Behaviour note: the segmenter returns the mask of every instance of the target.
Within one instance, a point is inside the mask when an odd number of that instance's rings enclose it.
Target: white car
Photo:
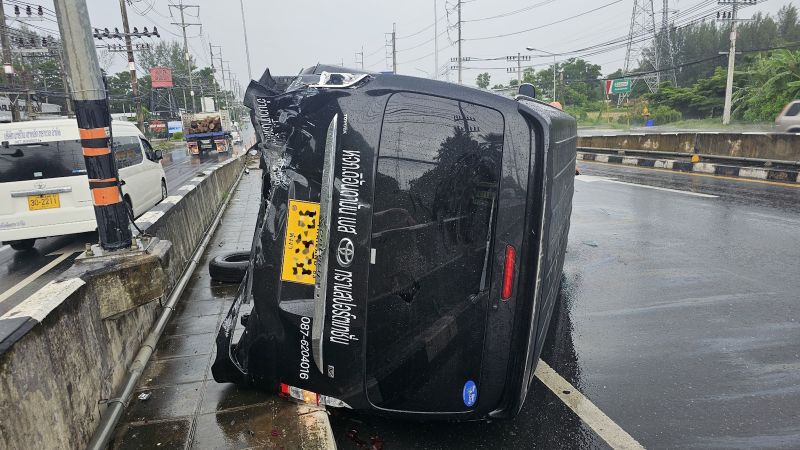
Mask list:
[[[60,119],[0,124],[0,241],[19,251],[32,248],[36,239],[93,231],[97,226],[76,119]],[[135,125],[129,122],[113,121],[112,126],[113,147],[122,187],[123,198],[136,218],[167,197],[166,177],[161,164],[162,152],[154,150]]]
[[[776,120],[776,125],[779,131],[790,133],[800,133],[800,100],[796,100],[786,105],[786,106],[779,115]]]

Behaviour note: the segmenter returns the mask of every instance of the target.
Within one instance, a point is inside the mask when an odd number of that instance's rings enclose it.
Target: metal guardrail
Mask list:
[[[649,150],[640,150],[588,147],[577,147],[577,150],[587,152],[619,155],[642,156],[662,156],[683,157],[690,158],[696,155],[703,159],[744,163],[758,163],[768,167],[778,165],[792,166],[800,169],[800,161],[780,160],[773,160],[757,158],[739,157],[726,156],[687,152],[672,152]]]

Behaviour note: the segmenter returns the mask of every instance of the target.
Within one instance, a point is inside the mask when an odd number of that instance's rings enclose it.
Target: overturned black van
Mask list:
[[[509,97],[448,83],[398,75],[362,73],[338,67],[318,66],[304,71],[287,86],[280,86],[268,73],[250,84],[245,99],[262,148],[263,196],[247,275],[219,332],[213,373],[215,380],[253,386],[312,402],[421,419],[473,420],[514,416],[521,408],[531,381],[558,293],[570,222],[575,168],[576,122],[570,115],[527,96]]]

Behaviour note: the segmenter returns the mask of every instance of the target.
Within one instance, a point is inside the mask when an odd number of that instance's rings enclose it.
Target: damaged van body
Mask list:
[[[336,67],[317,66],[301,73],[288,87],[278,87],[267,71],[259,82],[251,82],[245,98],[262,148],[263,192],[248,273],[219,332],[213,374],[217,382],[233,382],[323,404],[422,419],[472,420],[512,417],[520,410],[530,385],[558,294],[571,214],[575,164],[576,122],[563,112],[526,96],[508,97],[449,83],[389,74],[367,74]]]

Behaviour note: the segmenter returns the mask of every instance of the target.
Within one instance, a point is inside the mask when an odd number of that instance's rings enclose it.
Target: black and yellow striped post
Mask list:
[[[133,240],[126,206],[120,194],[118,172],[109,139],[111,121],[105,90],[92,36],[88,12],[85,0],[55,0],[54,3],[64,50],[65,67],[74,104],[86,168],[93,200],[101,248],[111,251],[130,247]]]
[[[129,225],[129,217],[119,189],[119,176],[109,138],[110,116],[107,102],[103,100],[75,100],[74,104],[75,108],[85,163],[94,206],[101,246],[106,250],[113,250],[130,247],[132,236]]]

